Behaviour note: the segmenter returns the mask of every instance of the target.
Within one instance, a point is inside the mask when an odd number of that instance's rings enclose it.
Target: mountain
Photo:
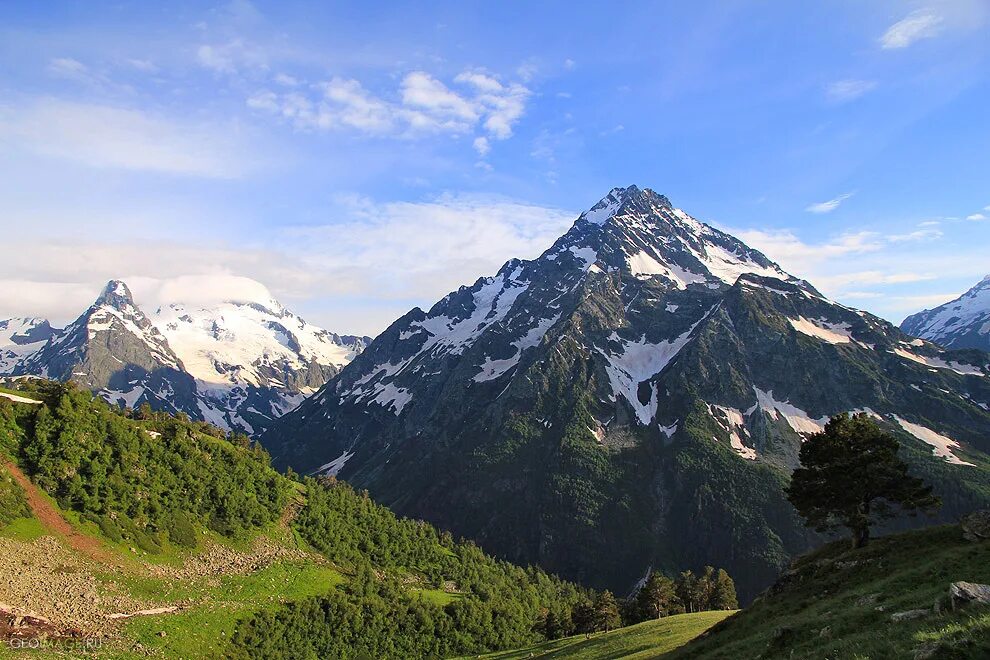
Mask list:
[[[154,408],[171,412],[183,412],[194,418],[203,418],[193,378],[184,369],[182,362],[172,350],[164,336],[135,304],[129,288],[122,281],[113,280],[108,283],[93,305],[62,331],[52,334],[46,343],[14,367],[13,375],[34,375],[64,381],[73,381],[86,388],[98,392],[108,401],[135,408],[146,402]]]
[[[10,373],[16,365],[28,356],[39,350],[57,331],[51,327],[49,321],[39,318],[14,318],[0,321],[0,373]]]
[[[957,299],[930,310],[926,310],[909,316],[902,322],[900,327],[904,332],[913,336],[924,338],[950,348],[975,348],[990,352],[990,274],[980,282]]]
[[[447,295],[427,312],[415,308],[396,321],[322,389],[278,421],[262,439],[279,466],[343,477],[404,515],[422,518],[477,541],[487,550],[517,562],[536,563],[569,578],[624,593],[651,567],[671,573],[708,564],[723,566],[735,577],[743,601],[770,584],[793,556],[821,540],[803,526],[782,493],[804,437],[821,429],[830,414],[867,410],[900,438],[905,458],[944,495],[943,518],[986,504],[990,488],[990,374],[985,353],[949,351],[910,337],[880,318],[835,303],[735,238],[693,218],[656,193],[634,187],[613,189],[535,261],[510,260],[497,273]]]
[[[151,318],[181,359],[187,372],[195,378],[198,392],[217,410],[225,411],[225,419],[212,421],[223,426],[239,428],[252,434],[297,405],[300,401],[334,376],[372,341],[369,337],[340,336],[308,323],[273,299],[262,302],[225,302],[209,308],[172,304],[156,309]]]
[[[336,335],[306,322],[272,299],[260,302],[225,302],[209,308],[173,304],[158,309],[149,317],[136,304],[125,282],[111,280],[93,305],[64,330],[53,330],[47,322],[39,319],[14,319],[0,322],[0,374],[33,375],[74,382],[99,393],[105,400],[134,408],[148,402],[153,409],[185,413],[194,419],[208,421],[222,428],[256,434],[328,380],[368,344],[371,338]]]

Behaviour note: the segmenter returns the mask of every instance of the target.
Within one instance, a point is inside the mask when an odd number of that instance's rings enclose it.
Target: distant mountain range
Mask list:
[[[97,392],[110,402],[136,407],[146,402],[156,409],[183,413],[228,429],[256,435],[332,377],[371,341],[368,337],[340,336],[309,324],[273,300],[258,302],[227,302],[208,308],[190,308],[176,303],[156,310],[149,316],[136,305],[126,284],[116,280],[109,282],[94,304],[65,329],[54,329],[45,319],[23,318],[0,321],[0,375],[34,375],[78,383]]]
[[[977,348],[990,352],[990,274],[959,298],[932,309],[920,312],[907,317],[900,326],[903,331],[911,335],[924,338],[950,348]]]
[[[821,540],[805,529],[782,493],[803,440],[838,412],[866,411],[901,440],[903,456],[944,496],[943,520],[988,503],[990,485],[990,356],[980,351],[948,351],[931,342],[911,337],[881,318],[836,303],[734,237],[693,218],[658,193],[634,187],[613,189],[535,261],[509,260],[498,273],[448,294],[428,311],[415,308],[396,321],[315,395],[279,419],[262,438],[280,467],[340,476],[402,514],[428,519],[516,562],[537,564],[584,583],[625,592],[651,567],[673,572],[708,563],[728,568],[745,600],[769,584],[792,557]]]

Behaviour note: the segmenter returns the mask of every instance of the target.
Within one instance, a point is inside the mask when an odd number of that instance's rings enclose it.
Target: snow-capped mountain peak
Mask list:
[[[901,329],[906,333],[932,341],[951,348],[977,348],[990,351],[990,274],[958,298],[933,309],[923,311],[909,316],[901,323]]]
[[[98,393],[109,401],[135,407],[147,401],[156,409],[184,412],[193,418],[206,420],[223,428],[257,433],[329,379],[368,344],[371,338],[336,335],[304,321],[268,295],[252,300],[225,302],[211,307],[174,303],[162,307],[149,317],[141,310],[124,281],[110,280],[92,305],[63,331],[55,331],[42,319],[13,319],[0,322],[0,374],[33,375],[74,381]]]
[[[618,270],[640,279],[660,278],[669,282],[679,289],[698,283],[733,285],[740,275],[745,273],[782,279],[805,287],[811,294],[820,295],[807,284],[787,273],[761,253],[749,247],[734,237],[698,220],[672,205],[668,198],[651,190],[630,186],[626,188],[615,188],[590,209],[581,215],[571,229],[541,258],[553,260],[567,250],[580,259],[585,271],[597,264],[599,269]]]
[[[288,310],[274,299],[264,304],[257,302],[225,302],[209,307],[198,307],[175,303],[161,307],[153,313],[153,321],[162,331],[191,374],[204,383],[213,384],[287,388],[294,391],[307,391],[320,385],[364,348],[367,338],[349,337],[343,338],[311,324]]]

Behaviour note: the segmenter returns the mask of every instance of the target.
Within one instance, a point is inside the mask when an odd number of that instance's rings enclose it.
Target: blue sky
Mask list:
[[[534,257],[614,185],[652,187],[696,217],[734,233],[838,300],[897,321],[908,313],[955,297],[990,271],[990,6],[985,0],[841,1],[725,1],[689,3],[302,3],[62,3],[6,2],[0,10],[0,315],[43,315],[63,323],[81,310],[109,277],[125,277],[142,303],[258,295],[262,285],[294,310],[334,331],[375,333],[414,305],[427,306],[453,288],[495,271],[508,257]]]

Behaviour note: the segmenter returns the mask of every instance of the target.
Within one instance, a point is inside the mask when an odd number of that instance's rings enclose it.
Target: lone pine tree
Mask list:
[[[853,547],[862,547],[869,541],[870,526],[882,519],[893,517],[898,509],[912,514],[937,507],[941,502],[922,480],[909,475],[907,465],[898,455],[899,444],[893,436],[883,430],[865,413],[851,415],[844,413],[831,418],[822,432],[810,436],[800,449],[801,467],[794,471],[787,493],[788,498],[809,526],[821,532],[843,526],[851,530]]]

